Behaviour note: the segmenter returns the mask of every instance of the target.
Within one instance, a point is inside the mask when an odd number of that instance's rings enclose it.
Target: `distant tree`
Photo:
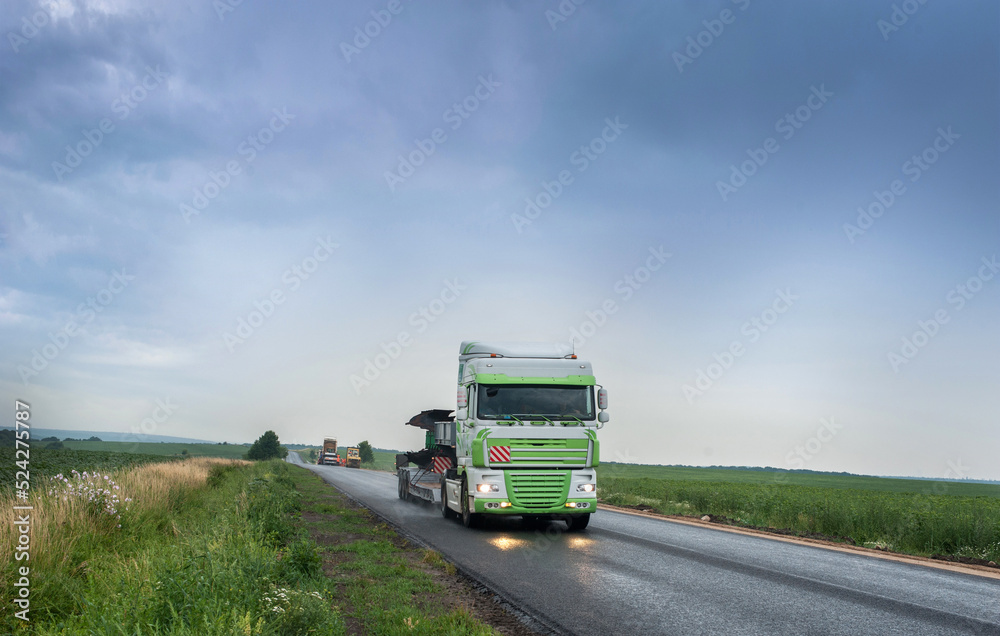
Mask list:
[[[245,457],[251,460],[265,460],[282,457],[282,450],[284,450],[280,445],[278,437],[273,431],[268,430],[251,445]]]
[[[59,438],[55,436],[50,436],[40,440],[40,441],[45,442],[55,441],[59,441]]]
[[[99,442],[103,441],[102,439],[96,436],[92,436],[86,441],[94,441]]]
[[[359,443],[358,447],[361,461],[363,463],[370,463],[374,462],[374,456],[372,448],[369,442],[366,440]]]
[[[57,440],[58,441],[53,441],[46,444],[45,448],[51,450],[55,450],[64,448],[64,444]]]
[[[71,437],[67,437],[62,440],[65,442],[71,442],[82,441],[84,440],[72,438]]]
[[[16,437],[14,429],[2,429],[0,432],[0,447],[14,447]]]
[[[186,449],[182,449],[181,454],[182,456],[187,457],[188,455],[188,450]]]

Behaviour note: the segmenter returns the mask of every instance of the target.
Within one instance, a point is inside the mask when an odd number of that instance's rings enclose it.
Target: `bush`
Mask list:
[[[268,430],[259,438],[253,443],[247,453],[247,459],[254,460],[265,460],[281,458],[287,455],[287,451],[281,447],[277,435],[273,431]],[[281,452],[284,451],[284,456]]]
[[[358,447],[360,458],[362,463],[374,463],[374,457],[373,450],[369,442],[366,440],[361,442]]]

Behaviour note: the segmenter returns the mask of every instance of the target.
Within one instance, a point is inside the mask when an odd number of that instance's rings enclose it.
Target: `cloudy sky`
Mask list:
[[[998,479],[999,280],[1000,9],[994,1],[781,3],[752,0],[672,3],[442,2],[379,1],[366,3],[109,0],[11,1],[0,14],[0,394],[31,402],[36,426],[249,441],[270,427],[286,442],[318,443],[325,434],[388,448],[419,448],[422,434],[401,424],[421,409],[453,406],[458,347],[462,339],[573,341],[611,394],[611,421],[603,431],[602,459],[651,463],[762,465],[881,474]]]

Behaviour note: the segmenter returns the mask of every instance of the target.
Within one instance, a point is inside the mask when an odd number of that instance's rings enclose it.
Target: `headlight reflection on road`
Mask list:
[[[493,546],[502,551],[508,551],[527,547],[531,545],[531,542],[526,540],[502,535],[491,538],[489,541]]]
[[[567,541],[568,545],[571,549],[588,549],[595,544],[594,540],[586,537],[578,536],[570,536]]]

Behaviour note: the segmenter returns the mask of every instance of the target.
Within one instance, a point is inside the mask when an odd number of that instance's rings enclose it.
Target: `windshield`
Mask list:
[[[593,393],[591,386],[515,385],[479,385],[477,415],[482,419],[510,420],[530,418],[547,418],[553,420],[594,420]]]

